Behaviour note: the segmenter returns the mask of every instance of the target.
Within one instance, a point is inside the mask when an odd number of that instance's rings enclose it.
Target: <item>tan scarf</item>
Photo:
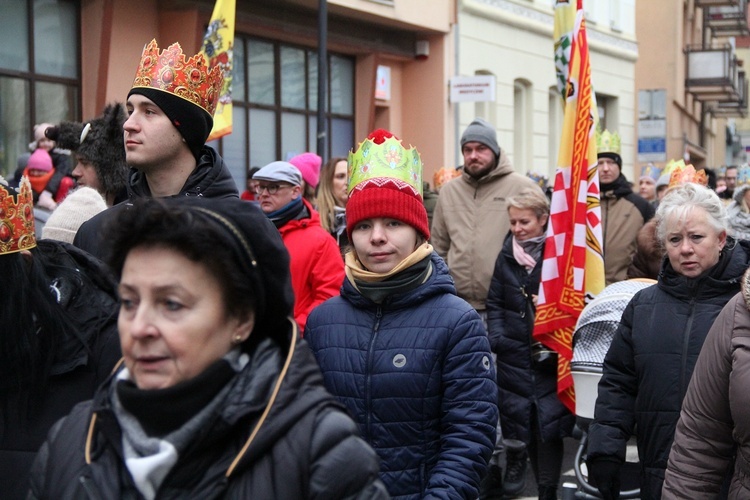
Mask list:
[[[376,273],[370,271],[366,269],[356,255],[356,252],[352,250],[348,252],[345,257],[345,270],[350,282],[356,287],[355,280],[358,280],[369,283],[381,282],[393,276],[419,262],[431,255],[433,248],[431,244],[425,242],[418,246],[413,253],[408,256],[397,265],[389,272],[384,274]]]

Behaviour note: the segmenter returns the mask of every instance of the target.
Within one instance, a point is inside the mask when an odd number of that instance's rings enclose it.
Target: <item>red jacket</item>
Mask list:
[[[290,255],[290,268],[292,285],[295,296],[294,316],[302,333],[308,316],[312,309],[331,297],[339,295],[344,278],[344,266],[338,246],[334,238],[321,227],[319,215],[307,200],[302,200],[311,215],[310,218],[289,221],[279,229],[284,243]]]

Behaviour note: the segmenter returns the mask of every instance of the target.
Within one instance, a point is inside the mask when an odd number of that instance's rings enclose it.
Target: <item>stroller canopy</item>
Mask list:
[[[653,280],[632,279],[614,283],[603,289],[582,311],[577,322],[573,339],[573,357],[571,363],[571,370],[590,371],[601,371],[604,359],[619,324],[623,311],[635,293],[657,282]]]

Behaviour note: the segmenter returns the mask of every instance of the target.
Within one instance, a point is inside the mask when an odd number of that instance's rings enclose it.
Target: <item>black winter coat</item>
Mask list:
[[[161,499],[173,498],[298,499],[389,498],[378,478],[378,460],[376,454],[357,434],[356,426],[343,409],[324,388],[319,368],[304,341],[282,347],[269,340],[261,342],[251,355],[250,363],[234,378],[225,404],[216,410],[202,432],[180,457],[159,488],[156,496]],[[121,431],[110,405],[108,389],[113,377],[98,391],[95,400],[78,405],[69,416],[53,428],[34,465],[30,498],[54,499],[58,498],[143,499],[123,462]],[[282,381],[275,399],[272,394],[280,376]],[[263,413],[269,406],[270,410],[265,419]],[[86,439],[91,425],[91,438]]]
[[[19,415],[13,402],[19,395],[10,394],[10,408],[0,412],[0,497],[5,499],[24,498],[28,489],[28,474],[37,452],[53,424],[68,413],[78,403],[92,398],[97,388],[109,375],[121,356],[117,325],[118,306],[115,281],[107,276],[102,263],[70,244],[42,239],[33,253],[36,265],[41,265],[51,279],[53,288],[59,295],[59,302],[74,322],[79,338],[67,337],[59,339],[47,388],[41,400],[34,403],[32,415]],[[72,272],[61,273],[62,267]]]
[[[75,236],[73,244],[99,258],[105,258],[108,251],[104,234],[106,230],[106,225],[116,218],[117,214],[122,210],[132,206],[133,201],[138,198],[151,198],[151,193],[145,175],[132,167],[128,174],[128,199],[101,212],[82,224]],[[238,198],[239,194],[235,183],[221,156],[212,147],[204,146],[201,156],[195,169],[190,175],[177,196],[217,198]]]
[[[499,406],[502,430],[505,438],[521,440],[527,444],[531,443],[531,411],[535,406],[539,426],[538,433],[543,441],[562,438],[570,435],[576,419],[558,398],[556,367],[545,367],[534,364],[531,355],[532,335],[535,312],[532,296],[538,293],[541,274],[542,260],[538,261],[530,274],[513,257],[512,234],[509,233],[497,258],[487,300],[487,314],[489,335],[492,347],[497,356],[497,378],[499,389]]]
[[[697,359],[709,330],[721,310],[740,289],[741,277],[750,264],[750,243],[739,241],[733,249],[734,242],[729,238],[718,264],[702,277],[689,279],[675,272],[665,257],[657,285],[639,291],[628,304],[604,361],[602,378],[599,384],[594,420],[589,429],[588,460],[604,457],[621,462],[625,460],[626,444],[631,435],[636,434],[641,471],[641,495],[643,499],[660,498],[667,462],[682,404]]]

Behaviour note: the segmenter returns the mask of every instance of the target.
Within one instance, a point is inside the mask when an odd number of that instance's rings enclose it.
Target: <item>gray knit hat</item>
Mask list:
[[[284,182],[297,186],[301,186],[302,180],[302,175],[299,169],[290,163],[283,161],[275,161],[263,167],[254,174],[252,178],[256,180]]]
[[[462,135],[460,143],[462,148],[467,142],[478,142],[483,144],[490,148],[498,158],[500,155],[500,148],[497,142],[496,132],[493,126],[485,120],[481,118],[475,118],[466,129]]]

